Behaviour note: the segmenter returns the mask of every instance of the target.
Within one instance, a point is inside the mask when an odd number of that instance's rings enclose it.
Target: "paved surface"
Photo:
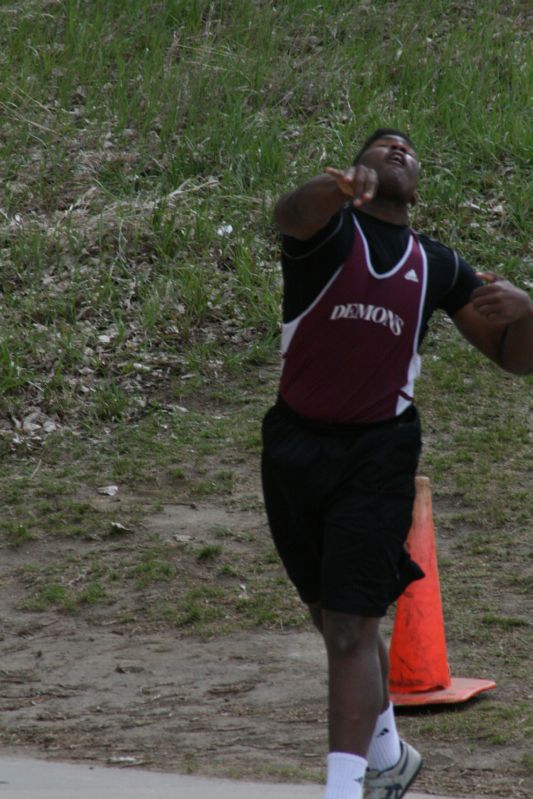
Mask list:
[[[121,769],[96,766],[67,764],[3,756],[0,759],[0,799],[322,799],[322,787],[314,785],[266,784],[223,780],[215,780],[171,774],[142,771],[134,768]],[[404,799],[454,799],[451,797],[439,797],[409,792]]]

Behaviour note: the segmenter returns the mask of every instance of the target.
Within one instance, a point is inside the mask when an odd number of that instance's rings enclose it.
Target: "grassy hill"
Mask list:
[[[257,474],[260,417],[275,393],[280,293],[277,235],[270,215],[276,196],[329,165],[345,166],[367,133],[384,124],[406,129],[415,141],[423,164],[421,196],[413,225],[453,246],[476,268],[493,269],[529,290],[533,283],[533,129],[530,122],[533,87],[532,11],[526,1],[362,0],[267,2],[260,0],[130,0],[29,0],[0,3],[0,426],[0,492],[5,510],[0,525],[6,577],[13,585],[13,609],[26,614],[77,614],[98,626],[108,617],[126,627],[133,621],[124,596],[135,606],[135,623],[173,628],[181,635],[221,635],[240,628],[306,627],[303,613],[289,592],[269,543],[240,539],[237,565],[230,532],[219,526],[217,541],[199,550],[182,542],[176,547],[142,531],[144,517],[171,502],[205,502],[222,509],[236,503],[262,516]],[[524,743],[532,718],[527,707],[528,593],[531,583],[531,380],[504,375],[465,345],[445,317],[436,318],[424,349],[424,371],[418,395],[427,433],[423,469],[433,482],[453,668],[479,670],[509,686],[467,724],[464,716],[409,720],[411,731],[462,745],[467,739],[488,747],[517,746],[511,782],[502,764],[491,783],[497,795],[523,797],[519,783],[531,761]],[[83,546],[96,542],[89,570],[63,555],[65,544]],[[97,502],[97,488],[116,483],[129,499],[120,505]],[[238,597],[243,562],[250,573],[251,604]],[[113,560],[113,544],[130,536],[135,544]],[[145,587],[162,593],[143,605]]]

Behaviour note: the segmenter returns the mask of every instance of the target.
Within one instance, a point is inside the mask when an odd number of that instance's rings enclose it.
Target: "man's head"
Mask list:
[[[391,128],[380,128],[368,137],[354,159],[354,165],[362,164],[376,171],[379,181],[378,194],[385,198],[398,200],[405,203],[416,203],[416,188],[418,183],[419,165],[417,154],[411,139],[404,132]]]
[[[377,141],[383,138],[387,138],[391,137],[401,139],[415,152],[415,147],[410,137],[400,130],[392,128],[379,128],[366,139],[354,159],[354,166],[359,163],[361,158],[367,149]]]

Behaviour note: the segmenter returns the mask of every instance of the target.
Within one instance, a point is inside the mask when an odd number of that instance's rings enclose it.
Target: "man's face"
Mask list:
[[[388,135],[374,141],[365,151],[359,160],[360,163],[376,171],[379,182],[378,195],[407,203],[414,202],[419,173],[419,163],[415,150],[400,136]]]

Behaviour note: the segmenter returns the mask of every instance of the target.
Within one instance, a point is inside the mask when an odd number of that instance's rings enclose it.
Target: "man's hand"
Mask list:
[[[528,294],[515,286],[508,281],[492,272],[478,273],[478,277],[485,281],[485,285],[474,290],[471,296],[472,305],[476,311],[490,322],[508,324],[512,323],[526,317],[531,313],[532,304]]]
[[[533,372],[533,302],[526,293],[495,273],[477,273],[486,284],[477,288],[472,292],[471,301],[453,315],[453,321],[465,338],[479,350],[505,370],[515,375],[525,375]]]
[[[350,167],[346,170],[340,170],[330,167],[325,168],[325,172],[335,180],[339,189],[347,196],[352,198],[353,205],[358,207],[373,199],[376,194],[378,186],[378,177],[376,171],[363,165],[359,165]]]
[[[325,169],[326,173],[311,179],[296,189],[282,196],[275,205],[274,218],[282,233],[302,240],[309,239],[326,225],[333,215],[339,212],[346,203],[347,196],[352,199],[353,204],[357,207],[371,200],[375,196],[378,186],[378,177],[376,171],[360,164],[343,171],[329,167]]]

